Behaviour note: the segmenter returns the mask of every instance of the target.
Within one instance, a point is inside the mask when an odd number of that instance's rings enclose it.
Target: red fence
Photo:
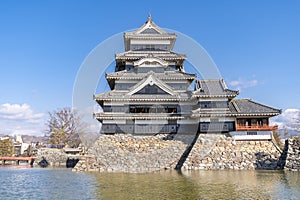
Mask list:
[[[278,130],[278,126],[277,125],[273,126],[241,126],[237,125],[236,128],[237,131],[248,131],[252,130],[263,131],[269,131]]]

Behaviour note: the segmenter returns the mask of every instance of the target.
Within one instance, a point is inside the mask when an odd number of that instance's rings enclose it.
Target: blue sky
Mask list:
[[[300,41],[300,3],[296,1],[200,1],[143,1],[74,1],[68,0],[30,1],[1,0],[0,6],[0,133],[15,134],[19,133],[38,134],[45,128],[43,124],[48,112],[59,108],[72,106],[73,86],[77,71],[87,55],[101,42],[114,34],[141,26],[146,21],[149,11],[156,24],[161,27],[176,30],[191,37],[204,47],[213,59],[230,89],[240,89],[240,98],[250,98],[262,103],[285,110],[291,108],[298,109],[300,96],[299,88],[300,55],[299,51]]]

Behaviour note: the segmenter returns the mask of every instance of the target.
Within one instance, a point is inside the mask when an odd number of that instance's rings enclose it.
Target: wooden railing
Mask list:
[[[0,161],[2,161],[2,165],[5,165],[5,162],[8,161],[15,161],[17,166],[18,164],[19,166],[20,161],[27,161],[29,165],[31,165],[32,166],[35,159],[35,157],[17,157],[11,156],[13,157],[3,156],[5,157],[0,157]]]
[[[236,128],[237,131],[249,131],[253,130],[262,131],[269,131],[278,130],[278,126],[277,125],[273,126],[269,126],[265,125],[261,126],[243,126],[237,125]]]
[[[4,157],[0,157],[0,160],[17,161],[15,160],[26,161],[30,161],[35,160],[35,157],[19,157],[11,156],[13,157],[5,156]]]

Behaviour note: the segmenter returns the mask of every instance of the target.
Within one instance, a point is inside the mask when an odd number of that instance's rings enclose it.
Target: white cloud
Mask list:
[[[256,79],[252,80],[247,80],[239,79],[237,80],[231,81],[230,80],[229,85],[235,88],[236,89],[240,90],[244,88],[247,88],[255,86],[259,83],[258,82]]]
[[[43,133],[45,129],[45,114],[43,113],[36,113],[32,110],[28,104],[14,104],[7,103],[0,105],[0,133],[4,134],[15,135],[21,134],[36,135],[43,135]]]
[[[12,104],[6,103],[1,105],[0,106],[0,118],[4,119],[17,120],[25,120],[34,123],[38,123],[41,118],[44,117],[44,113],[34,113],[28,104],[21,104],[23,105],[17,104]]]
[[[272,124],[276,124],[278,125],[280,129],[286,128],[290,130],[295,130],[300,131],[300,109],[287,109],[283,111],[281,115],[277,116],[278,117],[271,118],[271,122]]]

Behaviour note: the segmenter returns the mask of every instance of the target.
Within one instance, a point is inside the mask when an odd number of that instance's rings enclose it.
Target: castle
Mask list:
[[[216,133],[229,135],[238,140],[269,140],[272,136],[271,132],[279,127],[269,125],[269,118],[280,114],[281,110],[264,105],[248,99],[237,99],[239,91],[228,89],[223,79],[213,79],[205,80],[196,78],[196,74],[185,73],[184,62],[187,56],[172,51],[176,40],[176,34],[166,32],[155,24],[150,16],[146,23],[133,32],[124,33],[125,52],[115,55],[115,72],[106,74],[106,78],[110,87],[111,91],[93,96],[96,102],[103,108],[103,112],[94,114],[95,119],[102,123],[101,133],[108,134],[128,133],[135,135],[175,134]],[[191,84],[195,84],[194,89],[190,89]]]

